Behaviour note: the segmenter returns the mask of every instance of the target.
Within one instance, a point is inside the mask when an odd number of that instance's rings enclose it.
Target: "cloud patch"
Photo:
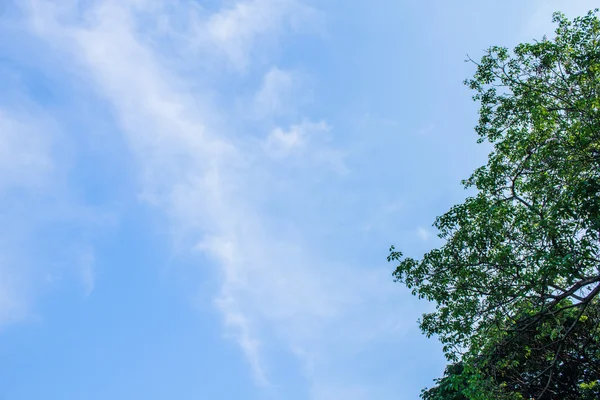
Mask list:
[[[326,133],[331,129],[327,123],[323,121],[317,123],[305,121],[302,123],[290,126],[286,131],[280,127],[275,128],[266,139],[265,148],[268,154],[274,157],[284,157],[295,151],[300,151],[308,145],[310,141],[314,139],[314,136]]]

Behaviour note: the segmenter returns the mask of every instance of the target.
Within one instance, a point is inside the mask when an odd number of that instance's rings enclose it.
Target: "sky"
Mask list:
[[[414,399],[446,366],[438,341],[422,336],[416,320],[433,306],[417,299],[391,276],[394,266],[385,262],[390,244],[414,258],[441,244],[431,223],[467,195],[459,182],[485,162],[488,147],[476,144],[477,105],[462,82],[475,71],[465,58],[480,58],[489,45],[511,46],[552,34],[551,13],[560,10],[573,18],[596,6],[595,1],[515,0],[502,1],[383,0],[0,0],[0,400],[58,399],[168,399],[331,400]]]

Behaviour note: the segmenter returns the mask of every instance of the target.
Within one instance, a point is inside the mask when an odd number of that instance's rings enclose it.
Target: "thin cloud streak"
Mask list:
[[[45,117],[12,108],[0,108],[0,203],[5,211],[0,216],[0,327],[31,317],[31,305],[34,295],[33,285],[30,278],[31,272],[27,261],[20,251],[29,236],[29,232],[35,223],[28,214],[33,214],[29,208],[36,204],[35,197],[51,189],[49,184],[55,168],[52,152],[53,138],[50,121],[44,121]],[[22,198],[15,207],[14,193],[21,193]]]

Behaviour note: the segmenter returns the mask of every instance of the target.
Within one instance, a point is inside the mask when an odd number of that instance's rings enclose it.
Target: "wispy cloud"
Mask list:
[[[286,26],[297,29],[314,13],[313,9],[293,0],[251,0],[235,2],[232,7],[224,9],[210,16],[207,25],[208,36],[215,43],[218,50],[223,51],[238,68],[246,68],[249,62],[249,58],[256,54],[256,50],[268,43],[273,38],[277,38],[282,28]]]
[[[69,181],[70,168],[74,162],[73,153],[74,143],[66,143],[63,126],[51,112],[33,99],[25,84],[27,74],[18,72],[8,64],[2,66],[4,90],[0,94],[0,210],[0,309],[0,326],[19,321],[36,319],[36,300],[51,287],[64,278],[79,280],[87,293],[92,291],[94,268],[87,256],[80,258],[78,251],[72,251],[73,244],[79,240],[62,234],[69,229],[82,235],[89,227],[107,224],[106,213],[83,205],[73,193]],[[90,255],[94,249],[89,245],[86,250]]]
[[[200,12],[192,2],[182,2],[176,11],[159,1],[107,1],[92,4],[82,11],[67,2],[51,8],[46,1],[32,1],[32,28],[53,46],[72,55],[101,95],[110,101],[120,126],[137,160],[141,197],[169,216],[174,240],[212,256],[221,273],[222,283],[214,299],[229,332],[233,334],[245,355],[259,385],[269,385],[269,364],[262,350],[270,342],[279,342],[304,362],[306,375],[314,387],[314,397],[319,398],[328,373],[334,370],[339,374],[347,367],[340,357],[350,348],[360,348],[377,336],[397,334],[405,329],[400,323],[406,316],[385,317],[387,308],[400,306],[392,292],[387,271],[360,269],[313,252],[300,233],[310,235],[310,227],[297,220],[298,228],[286,231],[263,204],[275,196],[284,205],[287,194],[257,189],[274,187],[289,173],[333,178],[348,172],[342,152],[326,141],[332,130],[326,122],[290,121],[287,129],[279,127],[264,133],[264,146],[246,140],[248,132],[227,121],[238,117],[234,108],[219,108],[194,88],[204,87],[217,92],[219,87],[210,85],[234,73],[238,80],[252,64],[257,48],[285,33],[285,20],[291,24],[311,14],[311,9],[297,2],[277,0],[238,1],[230,7],[213,13]],[[215,49],[204,48],[203,58],[219,61],[224,53],[235,67],[234,71],[205,69],[204,74],[190,76],[177,74],[186,67],[172,64],[156,41],[146,42],[139,16],[143,12],[145,25],[160,25],[160,21],[176,18],[188,11],[198,16],[185,25],[189,32],[214,41]],[[255,98],[271,114],[281,106],[279,94],[290,85],[292,76],[270,64],[264,67],[264,81]],[[189,47],[190,43],[165,29],[171,51],[176,52]],[[370,398],[370,390],[362,388],[354,398]],[[285,157],[295,152],[296,161]],[[307,199],[315,194],[305,193]]]
[[[296,102],[294,98],[297,93],[296,87],[298,84],[298,77],[293,72],[284,70],[277,67],[273,67],[264,74],[262,83],[260,88],[253,98],[253,110],[256,116],[263,117],[276,116],[285,113],[289,107],[296,107]]]
[[[28,317],[32,300],[32,283],[28,277],[27,261],[19,251],[30,227],[28,212],[31,205],[31,198],[48,190],[48,181],[52,174],[54,166],[51,151],[52,142],[51,129],[45,128],[41,118],[16,109],[0,108],[0,206],[5,210],[10,209],[10,212],[3,211],[0,215],[0,326]],[[21,197],[19,201],[20,206],[16,206],[15,193]]]

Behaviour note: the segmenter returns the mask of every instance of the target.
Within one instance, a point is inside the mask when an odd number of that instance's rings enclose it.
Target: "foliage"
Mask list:
[[[438,218],[434,225],[446,244],[425,254],[421,260],[406,258],[392,247],[387,260],[399,263],[394,273],[395,279],[412,289],[413,294],[436,303],[436,311],[423,316],[419,326],[427,336],[437,335],[443,344],[446,357],[454,363],[464,360],[464,370],[469,372],[468,386],[481,391],[501,389],[507,393],[539,399],[568,396],[586,385],[592,387],[599,380],[597,347],[599,315],[596,301],[600,288],[600,24],[596,10],[571,22],[558,12],[553,19],[558,26],[555,38],[521,44],[511,52],[503,47],[491,47],[477,65],[475,76],[465,82],[475,92],[474,99],[481,103],[479,123],[476,128],[480,142],[487,141],[494,146],[486,164],[478,169],[462,184],[467,188],[477,188],[477,193]],[[595,369],[573,366],[582,357],[591,357]],[[472,389],[467,398],[476,399],[477,393]],[[423,397],[431,399],[461,397]],[[493,380],[496,389],[488,387]]]
[[[600,398],[600,345],[600,309],[598,301],[595,299],[582,310],[583,306],[568,307],[575,305],[569,300],[565,300],[560,306],[566,310],[559,313],[521,317],[512,328],[507,330],[504,338],[496,343],[492,343],[482,350],[484,355],[480,368],[484,376],[492,377],[495,383],[505,387],[509,392],[517,393],[526,399],[537,398],[542,394],[550,398],[558,398],[566,400],[591,400]]]
[[[435,380],[436,384],[433,388],[423,391],[422,396],[423,400],[512,399],[525,399],[536,398],[536,394],[544,392],[549,396],[566,400],[591,400],[600,398],[600,383],[597,379],[600,375],[600,307],[595,300],[578,319],[579,311],[574,307],[559,314],[560,318],[552,317],[545,320],[524,318],[515,326],[506,332],[506,336],[499,342],[490,342],[482,352],[474,357],[467,356],[464,360],[447,367],[443,378]],[[560,331],[572,328],[570,335],[563,341],[558,340]],[[562,346],[562,351],[556,352],[557,346]],[[548,379],[552,373],[554,379]]]
[[[436,386],[427,390],[422,390],[421,398],[425,400],[468,400],[468,399],[463,392],[468,388],[468,377],[464,370],[464,366],[462,362],[457,362],[446,367],[443,378],[435,379]]]
[[[421,398],[425,400],[487,400],[491,399],[502,400],[520,400],[524,399],[517,394],[507,393],[488,376],[485,376],[472,364],[461,361],[448,365],[442,378],[434,380],[437,385],[429,389],[424,389],[421,394]]]

